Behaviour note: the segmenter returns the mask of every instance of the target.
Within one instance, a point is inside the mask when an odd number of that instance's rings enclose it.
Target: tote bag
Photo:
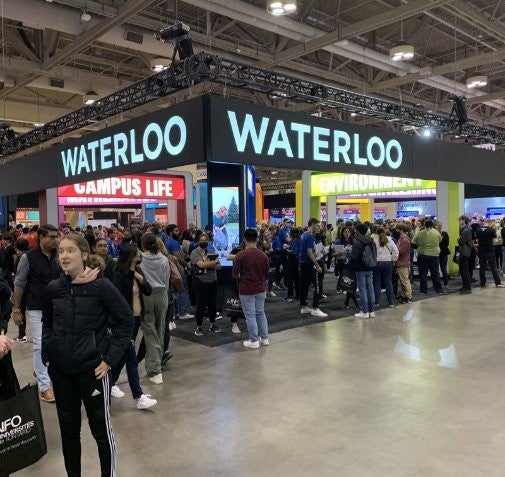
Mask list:
[[[28,385],[11,398],[0,402],[0,475],[12,473],[32,465],[47,453],[47,449],[44,429],[37,386]]]
[[[337,285],[337,290],[344,292],[355,293],[357,288],[357,281],[355,272],[351,270],[344,268],[339,278]]]

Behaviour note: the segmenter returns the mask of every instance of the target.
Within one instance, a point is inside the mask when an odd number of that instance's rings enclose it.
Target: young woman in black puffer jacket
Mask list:
[[[111,426],[110,409],[110,370],[119,363],[130,343],[134,322],[130,307],[119,291],[107,278],[103,278],[99,268],[92,269],[86,266],[90,251],[88,242],[80,235],[68,234],[59,243],[59,258],[63,272],[59,279],[51,281],[47,288],[45,305],[43,311],[42,356],[53,384],[62,440],[62,446],[66,470],[69,476],[81,476],[81,452],[80,433],[81,421],[80,404],[84,403],[91,431],[97,443],[102,477],[116,475],[116,446]]]

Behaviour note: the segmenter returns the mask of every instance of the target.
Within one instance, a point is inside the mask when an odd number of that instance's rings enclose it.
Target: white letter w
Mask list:
[[[238,152],[244,152],[247,144],[248,137],[250,136],[256,154],[261,154],[263,147],[269,121],[269,118],[262,118],[261,127],[259,133],[256,130],[252,114],[246,114],[242,131],[240,131],[237,122],[236,114],[232,111],[228,111],[228,115],[236,146]]]

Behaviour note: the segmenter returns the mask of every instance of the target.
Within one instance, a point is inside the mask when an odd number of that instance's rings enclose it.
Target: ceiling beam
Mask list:
[[[433,67],[423,68],[414,73],[384,81],[377,83],[373,86],[373,91],[378,91],[414,82],[419,80],[426,79],[430,77],[437,76],[464,70],[475,67],[501,61],[505,59],[505,48],[501,50],[490,52],[449,63]]]
[[[5,38],[6,40],[13,44],[14,48],[20,53],[28,59],[32,61],[40,63],[40,59],[33,50],[26,45],[23,40],[20,33],[17,29],[13,29],[8,27],[4,30]]]
[[[73,42],[65,47],[48,60],[44,62],[43,67],[47,70],[59,65],[66,60],[84,49],[112,29],[124,23],[130,18],[153,4],[157,0],[145,0],[141,1],[135,0],[129,0],[117,10],[117,16],[113,18],[103,18],[98,23],[75,38]]]
[[[274,61],[261,65],[270,67],[299,57],[311,53],[334,43],[355,37],[362,34],[379,29],[401,20],[443,5],[452,0],[414,0],[409,3],[386,11],[382,13],[344,27],[340,28],[328,33],[286,50],[276,55]]]
[[[500,91],[471,98],[468,98],[466,101],[467,104],[471,104],[484,102],[492,100],[505,98],[505,90],[501,90],[503,91]]]

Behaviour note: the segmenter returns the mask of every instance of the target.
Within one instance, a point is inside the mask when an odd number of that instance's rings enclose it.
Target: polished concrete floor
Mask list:
[[[179,477],[318,476],[503,476],[505,460],[505,290],[492,288],[476,289],[471,296],[443,296],[378,312],[375,320],[358,321],[350,318],[285,331],[271,336],[271,345],[258,350],[245,350],[239,342],[213,349],[176,338],[173,343],[173,356],[161,386],[145,384],[145,389],[160,401],[153,412],[137,411],[130,396],[113,400],[113,424],[118,446],[118,476]],[[49,452],[40,462],[16,475],[57,477],[65,475],[54,406],[42,402]],[[98,476],[97,454],[87,426],[83,419],[83,476]],[[30,343],[15,346],[15,365],[22,383],[26,383],[31,376]]]

